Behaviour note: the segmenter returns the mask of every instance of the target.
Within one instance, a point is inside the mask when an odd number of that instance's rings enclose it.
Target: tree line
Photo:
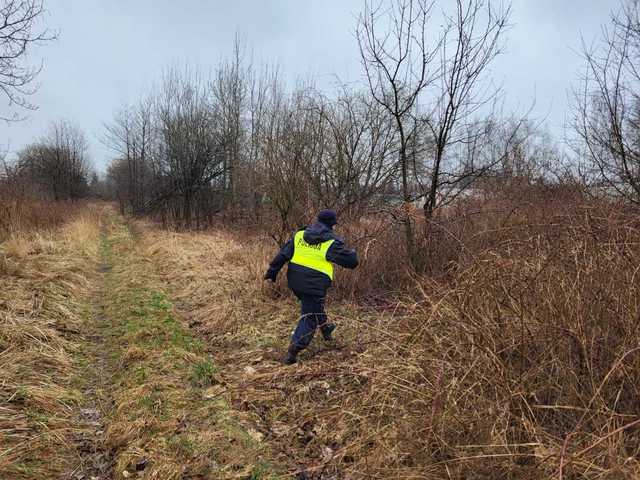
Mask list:
[[[186,227],[205,225],[216,212],[232,210],[259,217],[267,206],[277,213],[280,228],[286,230],[299,223],[309,210],[327,205],[345,212],[391,202],[411,204],[422,203],[427,219],[472,184],[474,180],[509,162],[509,155],[523,139],[523,119],[502,117],[498,107],[502,92],[491,86],[485,70],[498,54],[511,10],[480,0],[457,2],[455,14],[446,17],[439,39],[429,45],[425,32],[438,22],[431,18],[433,5],[420,0],[397,2],[388,10],[367,8],[360,17],[357,36],[368,83],[364,88],[337,87],[332,94],[323,93],[307,82],[287,91],[277,69],[257,69],[243,59],[242,48],[237,44],[231,58],[219,65],[211,79],[193,72],[173,69],[165,75],[158,90],[134,105],[124,106],[107,126],[105,142],[117,154],[107,176],[123,208],[135,213],[156,212],[164,219]],[[395,24],[392,34],[380,29]],[[407,216],[404,223],[410,227],[411,219]]]
[[[640,52],[640,33],[637,0],[625,0],[598,44],[583,47],[587,70],[574,90],[573,157],[569,163],[553,139],[525,114],[504,113],[502,89],[494,84],[488,68],[502,51],[511,16],[510,5],[489,0],[457,0],[440,14],[435,3],[424,0],[399,0],[381,4],[367,2],[357,22],[356,35],[365,82],[358,86],[337,85],[333,92],[320,91],[309,81],[288,88],[277,68],[254,66],[237,40],[231,56],[219,64],[212,75],[204,76],[197,69],[169,68],[155,89],[133,104],[123,105],[106,125],[102,141],[115,153],[100,193],[116,200],[124,213],[155,216],[166,225],[196,229],[211,225],[218,214],[264,223],[277,240],[306,220],[309,211],[331,206],[345,215],[384,210],[402,226],[408,257],[419,258],[418,242],[440,211],[479,185],[518,182],[529,185],[553,182],[568,174],[584,186],[590,185],[640,204],[640,156],[638,152],[639,77],[634,61]],[[43,138],[22,150],[12,164],[5,164],[3,181],[20,183],[52,199],[74,199],[88,195],[100,184],[89,169],[86,140],[78,127],[60,121]],[[1,13],[16,16],[16,2],[8,2],[11,8]],[[14,81],[9,99],[15,102],[17,88]],[[40,2],[21,2],[36,8],[43,8]],[[34,41],[48,34],[36,32]],[[22,12],[28,22],[30,10]]]
[[[133,105],[124,105],[107,125],[104,141],[117,156],[108,169],[108,183],[124,212],[158,215],[164,222],[186,228],[208,226],[219,212],[259,220],[269,214],[276,239],[300,225],[312,210],[330,206],[347,215],[386,208],[403,226],[408,253],[417,255],[414,244],[423,220],[416,220],[416,208],[427,223],[444,207],[466,193],[481,177],[527,174],[530,181],[541,181],[545,175],[532,165],[559,163],[560,152],[552,147],[545,149],[546,158],[521,157],[544,134],[524,115],[507,114],[502,110],[503,91],[494,85],[487,69],[501,52],[512,9],[484,0],[460,0],[445,17],[434,16],[434,4],[421,0],[403,0],[382,8],[368,4],[358,20],[357,37],[366,83],[355,87],[339,85],[330,93],[320,91],[310,82],[301,82],[288,90],[277,68],[257,68],[247,60],[238,41],[230,58],[220,63],[210,78],[188,69],[169,69],[157,88]]]
[[[4,164],[4,182],[11,187],[12,194],[21,197],[28,196],[35,196],[55,201],[70,200],[77,200],[88,197],[91,192],[90,181],[95,175],[91,167],[88,155],[88,145],[85,135],[78,127],[67,121],[60,121],[51,125],[48,133],[36,142],[27,146],[17,154],[17,159],[13,162]]]

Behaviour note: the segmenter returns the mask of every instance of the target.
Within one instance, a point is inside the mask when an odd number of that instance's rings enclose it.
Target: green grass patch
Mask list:
[[[255,466],[250,475],[249,480],[275,480],[280,477],[275,473],[272,465],[267,462],[262,462]]]
[[[161,420],[165,420],[168,419],[170,408],[169,401],[165,393],[160,390],[155,389],[148,394],[141,397],[138,404],[140,408],[146,411],[153,416]]]
[[[13,466],[13,470],[14,470],[16,474],[23,475],[23,478],[29,478],[35,476],[40,469],[40,465],[32,465],[25,463],[18,463]]]
[[[134,371],[133,374],[137,383],[144,383],[147,379],[149,375],[149,371],[148,367],[144,366],[139,366],[141,367],[137,367]]]
[[[191,372],[191,378],[190,378],[192,385],[202,388],[213,385],[215,380],[214,377],[217,372],[216,368],[211,360],[203,360],[193,364]]]

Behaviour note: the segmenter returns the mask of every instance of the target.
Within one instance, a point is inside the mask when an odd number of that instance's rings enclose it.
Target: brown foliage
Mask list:
[[[58,227],[77,215],[86,205],[78,202],[57,202],[13,197],[10,192],[0,192],[0,240],[20,232],[49,231]]]
[[[210,338],[227,382],[226,398],[253,418],[257,429],[269,438],[274,457],[291,472],[351,478],[599,478],[635,478],[640,471],[637,430],[639,355],[638,345],[640,230],[637,214],[613,204],[592,204],[582,199],[579,191],[565,188],[519,187],[508,194],[466,199],[437,219],[422,249],[429,263],[428,273],[418,278],[403,267],[397,228],[384,226],[383,217],[373,216],[342,226],[352,239],[360,231],[361,269],[339,279],[339,286],[352,299],[330,302],[330,315],[339,323],[340,343],[335,350],[313,344],[298,366],[285,371],[267,359],[284,349],[296,316],[294,304],[278,305],[283,286],[268,294],[260,287],[262,271],[271,252],[257,238],[240,245],[224,235],[155,236],[154,253],[193,325]]]

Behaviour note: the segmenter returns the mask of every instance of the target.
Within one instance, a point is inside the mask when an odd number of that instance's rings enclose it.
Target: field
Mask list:
[[[363,221],[344,226],[347,234],[376,231],[375,237],[360,236],[361,269],[340,275],[328,311],[338,325],[336,345],[326,345],[317,337],[296,366],[280,364],[299,309],[281,279],[274,288],[262,283],[262,274],[275,248],[274,241],[223,227],[202,232],[164,230],[149,221],[126,219],[108,204],[88,204],[52,225],[10,230],[0,246],[0,479],[265,479],[286,478],[313,479],[631,479],[640,476],[639,398],[640,350],[640,230],[637,216],[613,205],[563,202],[553,205],[532,202],[502,215],[473,216],[459,222],[453,214],[446,229],[465,246],[460,249],[435,234],[423,247],[432,264],[431,272],[421,278],[393,268],[396,238]]]
[[[301,2],[131,2],[126,7],[78,1],[0,0],[0,383],[0,480],[391,480],[635,480],[640,478],[640,149],[640,0],[594,1],[582,8],[493,0],[408,0]],[[285,356],[301,310],[282,271],[276,279],[268,263],[295,231],[317,220],[330,229],[337,220],[336,237],[314,246],[313,262],[356,263],[352,252],[340,251],[339,237],[358,252],[358,269],[339,269],[326,301],[328,317],[337,325],[333,340],[317,336],[297,359]]]

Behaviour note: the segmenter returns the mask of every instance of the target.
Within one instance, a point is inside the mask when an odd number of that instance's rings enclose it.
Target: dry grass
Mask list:
[[[96,214],[89,209],[80,217],[72,221],[59,230],[51,232],[27,233],[13,232],[11,237],[0,245],[0,478],[13,479],[42,479],[59,478],[78,461],[73,440],[81,427],[75,414],[81,395],[77,382],[79,345],[82,339],[81,329],[87,313],[86,298],[89,291],[89,280],[93,272],[98,240],[98,224]]]
[[[261,440],[252,429],[249,420],[234,411],[219,393],[225,389],[219,366],[174,310],[173,304],[164,292],[164,287],[143,248],[138,242],[140,233],[132,235],[129,229],[121,225],[114,225],[103,247],[104,257],[114,266],[107,275],[104,315],[108,323],[105,348],[111,352],[112,390],[113,409],[108,418],[106,445],[115,452],[114,479],[121,479],[133,475],[139,478],[171,480],[217,478],[250,478],[263,467]]]
[[[307,478],[396,478],[631,479],[640,476],[638,421],[640,286],[640,230],[636,216],[622,213],[615,206],[538,202],[533,199],[501,214],[465,216],[466,221],[449,220],[447,235],[458,239],[433,249],[449,257],[429,278],[415,278],[389,293],[390,284],[374,278],[378,260],[393,239],[374,237],[359,281],[378,288],[375,301],[365,305],[350,301],[330,302],[330,314],[338,321],[340,342],[336,348],[324,349],[317,340],[300,365],[289,368],[278,366],[273,353],[283,352],[296,319],[295,306],[281,283],[276,292],[265,291],[260,279],[273,248],[259,240],[241,246],[231,235],[152,232],[143,236],[148,252],[178,300],[177,307],[207,339],[221,372],[226,402],[249,417],[270,446],[271,459],[293,475],[304,473]]]
[[[317,339],[295,367],[279,364],[298,314],[282,278],[273,290],[260,280],[274,249],[268,241],[253,237],[244,245],[228,232],[170,233],[140,223],[132,230],[115,222],[102,243],[102,256],[114,267],[105,274],[105,348],[109,353],[113,405],[105,437],[116,456],[115,478],[181,478],[434,479],[635,479],[640,475],[640,390],[640,223],[637,214],[615,206],[542,197],[518,203],[511,199],[492,199],[488,215],[473,213],[489,205],[462,205],[440,218],[423,247],[430,262],[427,276],[417,277],[400,266],[400,239],[381,223],[366,221],[347,226],[358,239],[363,264],[361,270],[340,277],[338,285],[348,293],[329,301],[329,313],[339,325],[337,346],[326,347]],[[73,438],[81,427],[73,413],[81,401],[79,360],[90,273],[95,267],[98,221],[89,214],[54,233],[15,234],[1,246],[0,345],[0,478],[57,478],[74,464]]]
[[[4,241],[8,237],[25,234],[31,232],[44,233],[54,231],[64,224],[86,210],[87,204],[83,202],[58,202],[38,200],[20,195],[11,195],[7,192],[0,192],[0,241]]]

